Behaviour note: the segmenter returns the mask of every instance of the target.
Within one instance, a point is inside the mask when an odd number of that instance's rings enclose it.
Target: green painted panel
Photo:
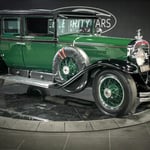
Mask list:
[[[91,63],[93,63],[98,60],[107,59],[115,59],[126,60],[127,58],[127,46],[132,40],[133,39],[117,38],[107,37],[101,36],[87,35],[72,34],[68,35],[63,35],[59,37],[58,38],[58,43],[53,42],[53,37],[45,36],[23,36],[21,39],[19,36],[11,35],[6,35],[2,37],[6,39],[5,40],[1,40],[0,47],[0,49],[4,55],[4,59],[7,65],[11,67],[16,67],[34,70],[46,71],[50,72],[52,71],[52,67],[53,59],[57,51],[63,47],[68,46],[72,46],[79,47],[83,50],[85,51],[89,58]]]
[[[1,40],[0,45],[1,53],[3,56],[3,58],[5,62],[8,65],[6,66],[17,67],[24,67],[23,54],[22,49],[22,45],[20,45],[20,37],[12,35],[3,35],[2,38],[6,40]],[[14,39],[12,40],[9,39]]]
[[[131,40],[132,40],[134,39],[122,38],[115,37],[99,36],[94,35],[82,34],[84,35],[80,34],[72,34],[68,35],[63,35],[59,37],[60,42],[74,42],[72,41],[79,42],[95,43],[101,43],[113,45],[123,46],[127,46]]]
[[[49,41],[54,39],[51,37],[42,37],[44,36],[35,37],[27,36],[23,39],[25,43],[25,46],[23,48],[23,52],[24,60],[26,68],[31,69],[33,69],[38,70],[51,72],[52,70],[52,64],[54,56],[56,52],[56,44],[54,42],[52,43]]]
[[[128,44],[132,41],[132,39],[122,38],[108,37],[104,36],[86,35],[79,35],[77,34],[71,35],[72,34],[68,35],[60,36],[59,41],[61,42],[59,43],[64,43],[64,44],[68,43],[68,45],[72,45],[71,44],[77,47],[79,47],[83,50],[85,51],[89,58],[91,63],[93,63],[99,60],[108,59],[113,59],[126,60],[127,58],[127,48]]]

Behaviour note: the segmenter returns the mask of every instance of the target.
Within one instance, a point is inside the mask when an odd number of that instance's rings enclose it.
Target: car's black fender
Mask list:
[[[105,70],[110,69],[120,70],[120,71],[131,74],[135,74],[138,73],[138,67],[134,64],[124,61],[112,60],[101,60],[103,61],[98,61],[88,66],[83,70],[78,73],[70,79],[64,83],[56,86],[59,87],[63,87],[63,88],[71,85],[72,83],[80,81],[79,79],[85,74],[87,74],[88,78],[87,82],[89,83],[92,82],[92,77],[93,79],[95,75]],[[75,90],[74,92],[76,92]]]

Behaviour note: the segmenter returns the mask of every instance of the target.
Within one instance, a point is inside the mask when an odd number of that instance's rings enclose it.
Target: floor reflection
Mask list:
[[[28,86],[20,85],[16,84],[12,84],[10,85],[6,85],[2,88],[0,90],[0,115],[3,116],[21,119],[34,120],[43,120],[64,121],[70,121],[91,120],[95,120],[109,118],[109,117],[102,114],[97,108],[94,102],[90,101],[86,101],[79,97],[78,98],[68,97],[51,97],[52,101],[50,100],[48,101],[38,94],[29,95],[27,94],[27,90]],[[146,109],[150,109],[150,103],[145,103],[147,104],[143,104],[137,109],[137,113]],[[83,93],[81,97],[85,97]],[[86,96],[86,91],[85,94]]]

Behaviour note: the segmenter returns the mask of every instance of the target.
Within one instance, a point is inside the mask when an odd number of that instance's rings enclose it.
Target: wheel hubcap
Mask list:
[[[108,109],[115,110],[115,109],[119,109],[119,108],[123,102],[124,98],[124,90],[121,83],[120,82],[116,77],[112,75],[109,75],[105,77],[102,77],[99,85],[99,92],[100,100],[104,107]]]
[[[73,58],[69,57],[65,57],[67,58],[63,59],[59,67],[60,67],[60,73],[59,71],[60,75],[60,76],[62,79],[63,80],[67,81],[68,80],[79,72],[78,66]]]
[[[70,71],[68,66],[64,66],[63,69],[63,73],[66,75],[68,75]]]
[[[104,95],[106,98],[110,98],[112,94],[111,90],[107,88],[105,88],[104,91]]]

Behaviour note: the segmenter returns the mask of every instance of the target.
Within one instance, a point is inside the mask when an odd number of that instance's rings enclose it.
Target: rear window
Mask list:
[[[3,33],[18,34],[20,34],[20,19],[18,18],[4,18],[3,23]]]
[[[49,35],[49,18],[35,17],[37,18],[29,17],[31,18],[26,18],[26,34],[30,34],[29,35],[33,34],[38,36],[39,35]]]

